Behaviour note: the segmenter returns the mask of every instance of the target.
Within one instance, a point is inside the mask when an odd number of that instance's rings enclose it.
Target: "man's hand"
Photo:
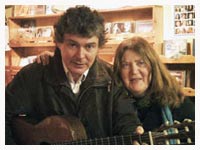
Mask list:
[[[36,57],[34,61],[34,62],[41,63],[44,65],[50,64],[49,63],[49,58],[54,56],[54,52],[46,51],[43,52]]]

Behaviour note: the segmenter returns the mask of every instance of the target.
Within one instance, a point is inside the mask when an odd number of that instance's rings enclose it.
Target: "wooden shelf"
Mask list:
[[[56,44],[52,42],[48,42],[34,43],[17,43],[11,42],[10,45],[10,47],[14,48],[18,48],[22,47],[20,48],[29,47],[37,47],[35,48],[40,47],[55,47],[56,45]]]
[[[36,19],[40,19],[43,18],[41,19],[45,18],[43,19],[48,18],[46,19],[51,18],[58,18],[62,15],[60,13],[58,14],[51,14],[45,15],[47,14],[37,15],[33,15],[19,16],[11,17],[8,19],[17,20],[30,19],[34,19],[32,18]]]
[[[179,58],[175,59],[166,58],[165,56],[161,55],[160,56],[161,61],[165,64],[195,64],[195,57],[191,55],[184,55]]]

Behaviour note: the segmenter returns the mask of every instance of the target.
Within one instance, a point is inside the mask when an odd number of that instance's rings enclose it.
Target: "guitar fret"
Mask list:
[[[110,145],[117,145],[116,136],[112,137],[110,139]]]
[[[95,140],[93,139],[89,139],[88,143],[89,142],[88,146],[89,145],[95,145]]]
[[[123,136],[123,144],[126,145],[132,145],[133,141],[132,140],[132,136],[130,135],[126,135],[128,136]]]
[[[117,145],[118,143],[117,144],[117,140],[116,136],[115,136],[111,138],[111,141],[112,145]]]
[[[107,137],[108,145],[110,145],[110,142],[109,137]]]
[[[116,136],[112,137],[114,138],[114,142],[116,146],[117,145],[117,141]]]
[[[98,139],[95,138],[94,141],[94,145],[98,145]]]
[[[78,144],[82,145],[83,144],[83,140],[81,140],[77,141],[74,145],[80,145]]]
[[[100,138],[101,142],[101,145],[104,145],[103,140],[103,138]]]
[[[100,145],[99,139],[95,138],[94,141],[95,141],[95,145]]]
[[[123,145],[124,145],[124,141],[123,136],[121,136],[122,144]]]
[[[109,145],[109,141],[108,137],[104,138],[103,141],[104,145]]]
[[[129,135],[130,143],[133,143],[132,135]]]

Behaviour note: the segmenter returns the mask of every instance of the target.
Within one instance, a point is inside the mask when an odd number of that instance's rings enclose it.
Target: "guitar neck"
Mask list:
[[[52,145],[132,145],[134,140],[136,140],[140,143],[146,143],[152,145],[165,145],[170,142],[168,141],[172,139],[176,140],[175,141],[175,144],[180,144],[184,145],[193,144],[195,143],[189,143],[184,139],[187,139],[187,137],[192,137],[193,141],[194,139],[194,132],[192,131],[190,131],[186,133],[183,131],[178,132],[180,133],[174,134],[165,135],[161,132],[154,132],[148,131],[150,132],[147,132],[142,135],[125,135],[117,136],[102,138],[90,139],[86,139],[75,141],[71,141],[55,143]]]
[[[54,143],[54,145],[56,144],[61,145],[59,144],[68,145],[132,145],[133,140],[139,137],[137,135],[137,137],[133,135],[127,135],[123,136],[123,135],[121,136],[116,136],[103,138],[93,139],[86,139],[75,141],[73,141],[69,142],[71,141],[64,142]]]

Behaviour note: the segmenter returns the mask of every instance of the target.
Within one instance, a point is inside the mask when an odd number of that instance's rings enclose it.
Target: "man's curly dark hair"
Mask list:
[[[79,35],[83,37],[88,37],[97,36],[99,39],[99,47],[100,47],[104,44],[106,40],[105,39],[104,20],[102,16],[95,10],[91,10],[89,7],[83,6],[75,6],[77,7],[70,8],[62,15],[55,26],[55,40],[56,42],[60,42],[62,43],[64,39],[64,34],[68,33],[69,34],[74,34]]]

